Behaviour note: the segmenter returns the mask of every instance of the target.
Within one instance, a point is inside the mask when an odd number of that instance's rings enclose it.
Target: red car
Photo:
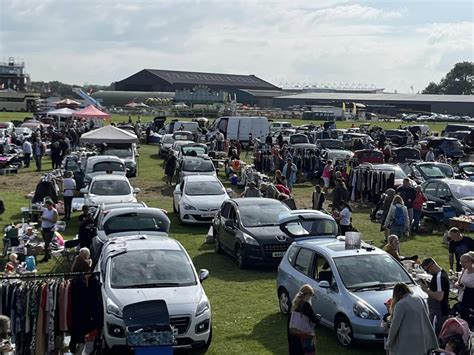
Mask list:
[[[384,157],[383,153],[379,150],[375,149],[365,149],[361,150],[358,150],[354,152],[354,158],[358,159],[359,164],[367,163],[376,164],[383,164],[384,162]]]

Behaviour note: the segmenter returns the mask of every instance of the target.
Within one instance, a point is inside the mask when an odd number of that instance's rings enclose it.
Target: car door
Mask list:
[[[437,191],[437,195],[441,203],[456,207],[454,203],[455,201],[453,198],[453,196],[449,187],[447,184],[443,182],[439,182],[438,184]]]
[[[317,286],[317,282],[314,278],[314,253],[312,250],[302,247],[298,252],[293,266],[294,270],[294,278],[291,279],[290,282],[293,288],[289,291],[292,300],[303,285],[308,284],[314,288]]]
[[[185,181],[183,180],[175,189],[173,193],[174,205],[179,212],[180,206],[179,208],[179,203],[182,197],[182,195],[184,192],[185,185]]]
[[[231,252],[233,252],[235,248],[234,249],[236,238],[236,234],[238,231],[237,214],[235,206],[231,204],[230,206],[228,218],[224,222],[221,242],[224,247]]]
[[[427,183],[426,184],[423,191],[423,192],[428,200],[438,202],[439,200],[439,198],[437,196],[437,192],[438,182],[436,181],[432,181]]]
[[[215,223],[214,228],[216,228],[216,234],[222,247],[226,248],[225,247],[222,243],[223,239],[224,239],[225,227],[225,221],[229,218],[229,214],[231,207],[231,203],[227,202],[224,202],[220,209],[220,210],[216,217],[216,222],[218,223]]]
[[[332,326],[334,322],[334,316],[336,313],[339,296],[339,292],[335,277],[334,277],[331,265],[326,258],[315,251],[313,258],[314,258],[312,274],[313,279],[316,281],[314,287],[316,296],[312,302],[313,312],[321,314],[322,317],[321,321],[327,325]],[[329,288],[319,286],[321,281],[326,281],[330,284]]]

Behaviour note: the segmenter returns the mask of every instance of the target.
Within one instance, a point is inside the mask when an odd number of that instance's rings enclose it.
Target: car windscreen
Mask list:
[[[399,161],[410,160],[420,160],[421,158],[419,150],[415,149],[402,149],[396,151],[396,155]]]
[[[225,193],[223,186],[217,181],[191,181],[186,183],[185,190],[185,194],[189,196],[217,195],[221,195]]]
[[[450,183],[449,186],[452,193],[457,199],[470,199],[470,200],[474,199],[474,184],[468,184],[464,183],[460,182],[462,183]]]
[[[91,194],[100,195],[110,196],[117,195],[127,195],[131,193],[130,185],[125,181],[121,180],[101,180],[93,182],[90,192]]]
[[[283,128],[292,128],[292,124],[290,123],[282,123],[281,126]]]
[[[165,220],[156,215],[133,212],[110,217],[104,224],[104,230],[106,234],[118,233],[122,232],[135,231],[167,232],[169,223]]]
[[[161,250],[152,249],[148,250],[135,250],[117,255],[111,259],[110,270],[110,282],[112,288],[132,288],[161,287],[179,287],[196,285],[196,278],[192,267],[185,253],[181,250]]]
[[[304,135],[292,135],[291,137],[290,135],[290,140],[291,144],[308,143],[309,141],[308,137]]]
[[[333,258],[339,274],[346,288],[353,291],[360,289],[388,285],[392,286],[398,283],[412,284],[412,281],[402,266],[392,257],[388,254],[375,254],[369,255],[358,255]]]
[[[294,238],[310,236],[327,235],[332,235],[336,236],[338,233],[338,229],[337,225],[334,221],[327,219],[321,219],[311,218],[313,219],[298,220],[289,222],[283,225],[282,228],[288,234]]]
[[[239,210],[240,214],[240,218],[241,222],[244,227],[254,227],[273,226],[277,226],[279,223],[279,213],[288,211],[288,207],[287,207],[281,203],[269,204],[263,204],[263,205],[256,203],[257,204],[240,206]]]
[[[470,175],[473,174],[474,174],[474,165],[472,166],[464,166],[462,169],[465,173]]]
[[[194,146],[186,147],[186,146],[181,148],[183,154],[186,155],[192,155],[193,153],[192,154],[193,150],[196,154],[197,155],[207,154],[207,150],[205,147],[201,146]]]
[[[133,156],[132,150],[130,149],[108,149],[110,150],[105,150],[102,155],[109,155],[116,156],[119,158],[129,158]]]
[[[319,142],[322,148],[329,149],[339,149],[344,150],[345,148],[344,142],[335,140],[333,141],[321,141]]]
[[[459,140],[446,140],[443,144],[452,149],[456,148],[457,149],[463,149],[463,146]]]
[[[215,171],[215,169],[214,165],[211,161],[207,160],[199,159],[194,159],[190,160],[184,160],[183,163],[182,170],[188,172],[211,172]]]
[[[99,162],[93,165],[93,172],[110,171],[120,172],[124,172],[125,168],[123,164],[118,162]]]
[[[419,165],[417,168],[421,171],[424,176],[430,179],[437,178],[443,178],[447,177],[451,178],[455,175],[454,174],[452,167],[448,165],[444,166],[445,165]]]

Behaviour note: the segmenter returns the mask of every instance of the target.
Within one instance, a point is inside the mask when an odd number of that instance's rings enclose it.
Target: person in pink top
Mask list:
[[[328,189],[330,185],[330,181],[332,173],[333,168],[332,161],[330,160],[328,160],[324,168],[323,167],[322,178],[324,182],[324,193],[327,193]]]
[[[419,231],[419,226],[422,212],[423,204],[423,203],[427,201],[427,200],[423,193],[421,189],[421,186],[417,186],[416,191],[416,196],[414,200],[412,205],[413,211],[413,218],[412,231],[417,232]]]

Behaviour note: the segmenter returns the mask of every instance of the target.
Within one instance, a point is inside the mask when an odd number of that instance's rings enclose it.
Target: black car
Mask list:
[[[279,216],[282,212],[289,213],[290,209],[279,200],[264,198],[237,198],[224,201],[213,222],[213,234],[215,242],[215,249],[217,253],[225,252],[236,259],[239,268],[244,268],[252,264],[264,264],[277,265],[294,239],[283,232],[279,225]],[[328,225],[321,225],[322,230],[332,231],[337,230],[334,220],[329,216],[323,215],[320,222]]]

